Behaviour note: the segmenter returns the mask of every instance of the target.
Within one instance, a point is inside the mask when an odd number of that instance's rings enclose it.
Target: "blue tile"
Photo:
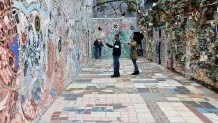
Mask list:
[[[169,92],[172,94],[178,94],[174,89],[170,88],[168,88]]]
[[[206,109],[208,113],[218,113],[218,109]]]
[[[206,109],[202,108],[196,108],[199,112],[204,113],[208,113]]]
[[[93,107],[92,110],[92,112],[107,112],[107,111],[106,107]]]
[[[76,114],[84,114],[85,110],[86,109],[78,109],[76,112]]]

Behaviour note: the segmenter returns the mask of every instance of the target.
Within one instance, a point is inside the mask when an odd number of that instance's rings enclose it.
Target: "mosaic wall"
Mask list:
[[[147,36],[145,38],[146,45],[145,48],[145,55],[146,59],[147,59],[156,63],[159,63],[166,67],[167,65],[167,40],[170,39],[166,37],[166,30],[165,28],[161,29],[157,29],[149,28],[147,32],[148,33],[143,35]]]
[[[166,69],[167,65],[167,58],[168,60],[167,50],[168,46],[167,48],[167,43],[168,37],[166,35],[166,31],[168,31],[164,28],[162,29],[161,30],[161,50],[160,48],[161,54],[161,61],[162,67],[163,65]]]
[[[186,37],[186,33],[185,29],[183,29],[179,26],[173,26],[168,29],[170,31],[167,34],[169,38],[170,36],[167,46],[168,44],[168,56],[169,56],[167,60],[168,62],[168,68],[174,69],[176,71],[180,73],[185,74],[186,70],[185,66],[186,64],[186,45],[187,41]]]
[[[153,40],[153,28],[147,28],[146,30],[146,34],[144,34],[145,36],[146,47],[145,50],[145,56],[147,60],[153,61],[152,57],[153,58],[152,44]]]
[[[122,45],[122,52],[121,57],[129,57],[129,52],[128,43],[130,39],[134,32],[134,29],[138,28],[136,25],[136,19],[134,18],[124,18],[120,19],[93,19],[92,22],[92,33],[91,31],[92,39],[92,46],[96,38],[101,39],[104,45],[103,49],[102,50],[102,58],[111,58],[112,56],[112,49],[108,48],[105,44],[106,43],[113,44],[114,42],[114,35],[118,33],[119,35],[120,33],[120,38]],[[93,45],[92,49],[93,57],[94,59],[94,52],[95,50]]]
[[[165,61],[162,65],[181,74],[186,75],[187,78],[199,80],[204,83],[212,86],[218,88],[217,81],[218,83],[218,43],[217,36],[218,38],[217,29],[218,20],[217,7],[217,0],[200,1],[202,0],[193,0],[189,2],[184,0],[174,2],[170,1],[159,0],[157,4],[146,16],[142,14],[138,17],[138,21],[141,28],[146,36],[147,45],[146,52],[146,58],[153,61],[158,63],[159,56],[157,48],[157,44],[161,39],[161,61]],[[161,36],[158,35],[158,32],[161,28]]]
[[[80,0],[49,0],[45,1],[41,0],[25,0],[27,1],[19,0],[0,0],[0,123],[31,122],[58,96],[61,91],[70,81],[72,76],[79,72],[81,68],[81,64],[88,51],[84,50],[88,47],[82,44],[84,42],[88,42],[86,30],[82,30],[87,26],[85,21],[88,16],[86,18],[82,17],[85,9],[82,9],[82,5],[87,3],[81,3]]]
[[[198,80],[205,81],[206,83],[217,87],[218,86],[217,83],[213,83],[218,80],[218,42],[217,37],[218,39],[217,30],[217,24],[214,23],[214,21],[209,21],[212,22],[205,25],[203,25],[200,29],[198,25],[198,24],[194,22],[192,27],[189,30],[189,46],[190,52],[191,54],[189,55],[190,59],[190,71],[192,71],[192,72],[191,76],[198,79]]]
[[[93,0],[93,17],[96,18],[118,18],[123,16],[124,17],[136,17],[136,7],[140,7],[140,5],[143,5],[144,1],[145,0],[120,0],[116,1],[106,0]],[[139,4],[139,6],[137,6],[137,1]]]

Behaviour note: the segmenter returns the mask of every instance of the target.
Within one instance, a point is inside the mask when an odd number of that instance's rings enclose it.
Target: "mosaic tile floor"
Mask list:
[[[138,61],[141,73],[139,76],[130,76],[133,70],[133,66],[130,60],[126,59],[121,59],[121,78],[110,78],[110,76],[113,72],[112,65],[112,60],[108,60],[92,61],[85,67],[74,81],[66,89],[41,118],[39,122],[42,123],[108,123],[180,123],[207,123],[218,122],[218,94],[193,81],[186,80],[185,78],[163,68],[156,64],[147,62],[142,59]]]

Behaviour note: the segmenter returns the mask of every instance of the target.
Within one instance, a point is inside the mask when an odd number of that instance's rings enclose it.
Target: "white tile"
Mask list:
[[[179,112],[182,117],[196,117],[196,116],[193,112],[189,111],[191,112]]]
[[[159,106],[160,107],[172,107],[169,102],[157,102],[157,103]]]
[[[150,114],[137,114],[138,119],[152,119],[154,117]]]
[[[179,101],[181,100],[177,97],[165,97],[170,101]]]
[[[184,117],[184,119],[185,119],[187,123],[202,123],[204,122],[197,117]]]
[[[164,112],[167,117],[180,117],[181,116],[180,113],[179,113],[176,111],[166,111]]]
[[[179,112],[189,112],[190,110],[188,108],[184,107],[174,107],[175,110]]]
[[[180,102],[171,102],[170,104],[174,107],[184,107],[184,104]]]
[[[82,97],[87,98],[94,98],[96,96],[92,94],[86,94]]]
[[[169,121],[171,122],[175,122],[182,123],[186,122],[184,118],[180,117],[168,117]]]
[[[111,98],[117,98],[119,96],[116,94],[107,94],[107,98],[113,99]]]
[[[153,122],[152,123],[156,121],[152,118],[150,119],[147,119],[145,120],[149,123]]]
[[[115,117],[116,118],[121,116],[120,113],[121,112],[106,112],[106,117]]]
[[[148,109],[148,108],[146,104],[134,104],[134,106],[137,110],[137,108],[140,109]]]
[[[134,83],[135,88],[145,88],[145,87],[144,83]]]
[[[137,113],[149,113],[151,112],[147,109],[143,109],[137,108],[135,109]]]
[[[107,96],[106,94],[98,94],[94,96],[96,97],[94,98],[105,98],[106,100]]]
[[[153,119],[153,116],[149,113],[150,114],[145,114],[145,118],[148,119]]]
[[[104,112],[91,112],[91,117],[105,117],[106,115],[106,113]]]
[[[163,110],[162,111],[166,112],[169,111],[177,111],[172,107],[159,107]]]

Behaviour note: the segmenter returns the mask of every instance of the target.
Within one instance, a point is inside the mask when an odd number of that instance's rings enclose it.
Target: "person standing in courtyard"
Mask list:
[[[100,55],[99,57],[100,48],[99,41],[97,38],[94,42],[95,52],[95,59],[99,59]]]
[[[99,51],[99,58],[101,58],[102,48],[104,46],[100,38],[99,40],[99,48],[100,46]]]
[[[138,56],[137,51],[136,47],[137,48],[136,36],[133,36],[133,38],[128,44],[130,48],[130,59],[132,60],[134,67],[134,72],[130,75],[136,75],[140,74],[139,71],[137,63]]]
[[[112,52],[113,57],[113,61],[114,73],[111,77],[120,77],[120,71],[119,73],[120,65],[119,59],[121,55],[121,43],[119,38],[119,34],[116,34],[114,37],[115,41],[113,45],[111,45],[107,43],[106,44],[109,48],[113,48],[113,54]]]

